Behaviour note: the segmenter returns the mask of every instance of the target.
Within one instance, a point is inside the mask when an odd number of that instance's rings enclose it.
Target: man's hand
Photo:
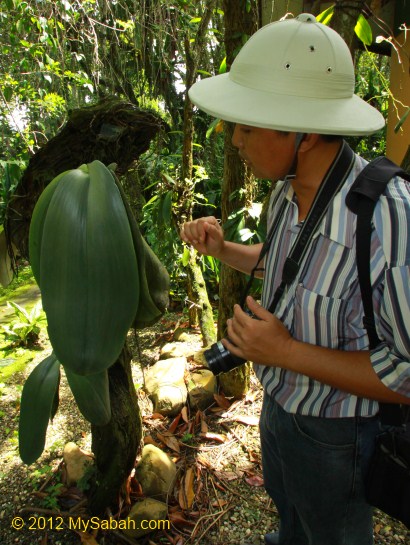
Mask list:
[[[223,345],[233,354],[247,360],[260,364],[272,366],[286,367],[286,363],[290,349],[293,340],[285,326],[271,313],[256,302],[252,297],[247,297],[248,308],[258,319],[252,318],[241,309],[239,305],[235,305],[233,317],[227,321],[229,339],[222,339]]]
[[[198,219],[184,224],[181,229],[180,236],[183,241],[193,246],[199,253],[219,258],[223,252],[225,242],[224,241],[224,233],[217,219],[211,216]]]

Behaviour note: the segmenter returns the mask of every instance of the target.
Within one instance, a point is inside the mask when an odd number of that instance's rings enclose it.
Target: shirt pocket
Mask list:
[[[351,322],[353,311],[352,306],[352,302],[348,300],[325,296],[306,289],[301,283],[296,287],[295,302],[295,308],[293,330],[293,334],[295,338],[303,342],[336,349],[343,349],[354,348],[350,344],[352,340],[362,335],[356,330],[358,324]]]

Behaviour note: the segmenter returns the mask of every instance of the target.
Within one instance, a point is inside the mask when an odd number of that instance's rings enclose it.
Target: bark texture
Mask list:
[[[131,354],[127,346],[125,346],[118,360],[109,370],[110,396],[112,415],[111,421],[106,426],[98,426],[92,425],[92,450],[95,456],[96,467],[97,471],[89,495],[89,508],[92,513],[100,516],[104,514],[106,508],[118,505],[119,496],[134,465],[142,437],[142,421],[131,373]]]
[[[7,239],[15,245],[21,255],[28,260],[28,237],[29,227],[34,207],[42,191],[55,176],[65,171],[95,160],[99,160],[106,165],[117,163],[116,173],[123,175],[144,151],[148,149],[151,141],[166,124],[155,114],[141,110],[131,104],[110,97],[95,105],[72,111],[63,129],[32,156],[15,195],[8,208],[5,228]]]
[[[236,210],[251,204],[252,196],[252,178],[250,173],[245,167],[232,143],[234,125],[230,123],[225,123],[225,139],[224,174],[221,203],[222,215],[222,225],[226,222],[230,214]],[[257,30],[259,18],[258,2],[251,2],[251,9],[247,11],[243,3],[232,0],[224,0],[223,5],[225,16],[225,42],[227,58],[227,70],[231,66],[236,54],[247,38]],[[232,316],[234,304],[238,303],[246,282],[245,275],[222,264],[220,278],[219,295],[220,299],[218,321],[218,338],[224,337],[226,333],[226,320]],[[249,366],[245,365],[220,376],[220,385],[226,395],[238,398],[243,396],[249,388]],[[236,198],[231,197],[235,192]]]
[[[186,73],[185,78],[186,90],[184,107],[183,130],[184,135],[183,142],[181,173],[181,184],[178,197],[178,212],[175,220],[178,232],[183,222],[192,221],[192,216],[194,200],[193,195],[194,184],[192,179],[193,175],[193,154],[192,150],[194,135],[193,106],[188,96],[188,91],[195,81],[202,57],[206,52],[206,35],[216,1],[212,0],[208,2],[197,31],[193,45],[188,33],[184,40],[186,60]],[[190,258],[187,265],[187,276],[188,280],[187,291],[190,302],[189,313],[189,321],[191,326],[199,323],[204,345],[215,339],[212,308],[209,301],[201,269],[198,263],[196,251],[190,250]]]

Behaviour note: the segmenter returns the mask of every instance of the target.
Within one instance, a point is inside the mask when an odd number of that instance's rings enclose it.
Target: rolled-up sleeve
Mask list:
[[[385,272],[384,286],[378,323],[379,332],[385,341],[371,351],[371,361],[374,369],[380,379],[387,387],[396,392],[410,398],[410,267],[406,265],[389,268]]]

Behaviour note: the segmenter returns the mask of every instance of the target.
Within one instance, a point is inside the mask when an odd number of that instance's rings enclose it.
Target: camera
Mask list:
[[[208,366],[214,375],[218,375],[222,372],[227,372],[247,362],[247,360],[234,355],[225,348],[220,340],[212,345],[209,349],[204,351],[204,356]],[[244,312],[254,319],[259,319],[248,309],[244,309]]]
[[[246,360],[230,353],[224,346],[220,340],[212,345],[209,349],[204,351],[204,356],[208,366],[214,375],[218,375],[222,372],[227,372],[245,363]]]

